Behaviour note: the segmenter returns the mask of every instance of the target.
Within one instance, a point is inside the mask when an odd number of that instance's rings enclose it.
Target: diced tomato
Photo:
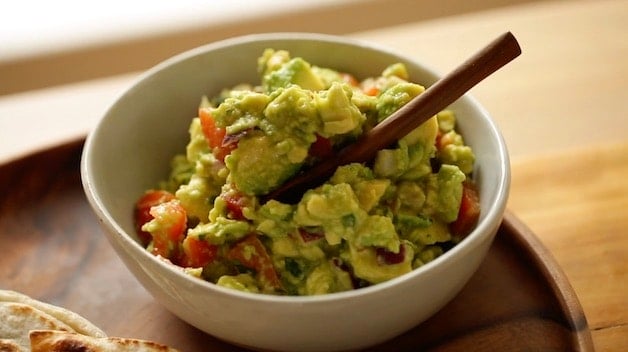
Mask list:
[[[199,116],[203,133],[204,134],[209,146],[213,149],[221,146],[226,133],[226,131],[224,128],[220,128],[216,126],[215,121],[211,114],[210,108],[199,108]]]
[[[213,154],[217,160],[218,160],[224,163],[224,161],[227,155],[231,154],[231,150],[225,149],[227,148],[218,147],[214,149]]]
[[[220,197],[225,201],[228,213],[228,217],[235,220],[244,220],[243,209],[250,205],[250,200],[242,194],[237,192],[229,192],[227,193],[223,193]]]
[[[299,233],[303,241],[303,242],[307,243],[310,242],[315,241],[324,237],[324,233],[312,232],[307,231],[304,229],[299,229]]]
[[[342,80],[352,86],[357,87],[359,86],[359,81],[352,75],[348,73],[340,73]]]
[[[331,141],[327,138],[317,135],[316,141],[310,146],[309,153],[312,157],[319,158],[324,158],[331,155],[333,151]]]
[[[372,96],[376,96],[378,95],[380,91],[377,87],[373,85],[374,86],[365,87],[364,90],[363,90],[366,95]]]
[[[185,211],[178,200],[174,199],[167,202],[156,205],[150,208],[150,213],[153,217],[152,222],[156,222],[155,230],[151,232],[153,240],[153,246],[152,253],[170,259],[176,259],[179,252],[179,246],[184,238],[187,225],[187,216]]]
[[[219,160],[224,162],[225,157],[231,153],[236,148],[241,137],[249,131],[244,131],[234,135],[226,135],[226,129],[217,127],[214,119],[212,116],[209,108],[201,108],[199,111],[199,116],[203,133],[211,149],[214,156]]]
[[[152,238],[151,234],[140,229],[146,223],[153,219],[153,216],[149,213],[152,206],[167,202],[175,198],[173,194],[169,192],[161,190],[153,190],[145,193],[137,202],[135,208],[134,215],[136,231],[141,241],[143,246],[147,246],[150,242]]]
[[[405,259],[405,245],[401,244],[398,253],[395,253],[385,248],[380,247],[376,248],[376,252],[378,263],[390,265],[402,263]]]
[[[460,236],[465,236],[469,234],[477,224],[480,214],[481,209],[480,208],[478,191],[473,183],[469,181],[465,181],[463,184],[463,190],[461,203],[457,219],[449,225],[450,230],[453,235]]]
[[[435,143],[436,149],[440,151],[443,148],[442,141],[441,142],[443,134],[441,130],[439,129],[437,133],[436,140],[435,138]]]
[[[218,251],[218,246],[210,244],[206,241],[201,240],[197,237],[188,237],[183,240],[181,257],[178,264],[184,267],[203,267],[212,262],[216,258]]]
[[[224,161],[225,157],[230,154],[233,150],[237,148],[239,140],[246,133],[242,131],[242,133],[234,135],[225,135],[221,143],[218,147],[214,148],[213,153],[216,158],[221,161]]]
[[[437,136],[436,142],[436,146],[437,150],[441,151],[442,150],[447,146],[455,143],[455,134],[453,133],[447,132],[449,133],[442,133],[439,129]]]
[[[251,234],[238,242],[228,251],[227,256],[228,259],[237,261],[242,265],[248,268],[255,270],[264,286],[274,289],[280,289],[281,285],[280,281],[271,259],[263,244],[255,234]]]

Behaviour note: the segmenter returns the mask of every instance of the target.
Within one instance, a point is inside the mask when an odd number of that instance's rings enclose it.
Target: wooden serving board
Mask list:
[[[79,162],[83,141],[79,140],[0,166],[0,288],[19,291],[38,299],[70,309],[84,316],[100,327],[109,335],[149,339],[170,345],[183,351],[236,351],[241,349],[218,340],[188,325],[159,305],[135,279],[118,258],[102,233],[85,197],[80,183]],[[592,351],[593,346],[586,318],[570,284],[550,254],[527,227],[508,211],[488,256],[478,271],[455,299],[432,318],[408,332],[382,345],[373,347],[371,351],[398,350],[423,350]]]

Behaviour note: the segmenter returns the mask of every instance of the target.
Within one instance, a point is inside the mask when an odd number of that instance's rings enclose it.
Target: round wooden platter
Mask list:
[[[157,303],[134,278],[118,258],[104,236],[87,202],[80,183],[79,162],[83,140],[77,140],[0,166],[0,288],[18,291],[44,301],[70,309],[86,317],[111,336],[149,339],[170,345],[183,351],[235,351],[241,349],[214,338],[186,324]],[[585,315],[568,281],[549,253],[530,230],[508,211],[487,257],[477,272],[456,298],[432,318],[406,333],[370,350],[374,351],[395,350],[453,350],[478,351],[487,350],[522,351],[593,351],[593,346]],[[312,331],[317,334],[324,338],[324,332]]]

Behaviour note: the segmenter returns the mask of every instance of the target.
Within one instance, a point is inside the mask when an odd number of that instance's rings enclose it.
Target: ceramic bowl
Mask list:
[[[155,299],[178,317],[201,330],[227,342],[256,349],[283,351],[326,351],[358,349],[384,342],[416,326],[437,312],[458,293],[482,262],[501,222],[509,191],[510,171],[506,146],[496,124],[482,106],[467,94],[450,107],[458,116],[459,129],[476,154],[474,177],[479,188],[482,213],[476,229],[459,244],[435,260],[410,273],[384,283],[348,292],[306,297],[292,297],[245,293],[217,286],[190,276],[147,252],[139,243],[133,224],[133,206],[140,195],[168,174],[171,157],[186,147],[190,119],[196,115],[200,97],[216,95],[221,89],[243,82],[259,82],[256,61],[265,48],[286,49],[294,56],[300,56],[314,64],[352,73],[359,78],[376,75],[392,62],[406,63],[412,81],[428,86],[440,77],[418,58],[410,58],[373,44],[335,36],[298,33],[276,33],[239,37],[209,44],[178,55],[147,71],[114,102],[87,138],[83,151],[81,168],[84,190],[112,246],[128,268]]]

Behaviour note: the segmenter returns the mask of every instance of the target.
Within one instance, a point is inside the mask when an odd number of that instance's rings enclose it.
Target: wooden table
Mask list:
[[[447,71],[498,34],[510,29],[519,40],[523,49],[522,56],[471,91],[492,114],[503,132],[511,152],[513,176],[509,208],[532,229],[557,260],[573,286],[586,315],[596,349],[602,351],[628,351],[628,210],[628,140],[625,136],[628,126],[628,1],[549,1],[533,3],[350,34],[354,37],[393,47],[410,56],[430,62],[436,70]],[[136,73],[101,80],[10,96],[0,97],[0,162],[9,162],[17,157],[86,134],[103,110],[134,78]],[[35,131],[32,126],[47,126],[44,132]]]
[[[513,164],[513,182],[509,206],[538,236],[562,267],[580,300],[588,320],[595,346],[599,351],[622,351],[628,348],[628,226],[628,186],[625,182],[628,176],[628,143],[599,145],[517,160]]]

